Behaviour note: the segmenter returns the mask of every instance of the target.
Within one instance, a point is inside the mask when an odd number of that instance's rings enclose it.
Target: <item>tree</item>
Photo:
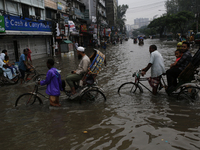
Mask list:
[[[170,22],[173,26],[177,28],[177,30],[180,30],[181,34],[183,34],[188,30],[187,26],[191,23],[189,22],[194,19],[194,14],[191,12],[185,11],[181,11],[183,12],[180,12],[175,15],[171,15],[170,17],[171,21]]]
[[[166,20],[167,22],[166,17],[167,16],[162,16],[158,18],[157,18],[150,22],[150,25],[149,23],[148,28],[153,28],[156,32],[160,34],[160,38],[162,38],[163,33],[166,26]]]
[[[190,24],[192,25],[193,22],[192,22],[194,18],[194,14],[191,12],[185,11],[183,11],[176,14],[168,14],[158,18],[154,19],[148,26],[148,28],[152,28],[156,30],[160,35],[161,38],[164,32],[164,31],[173,32],[175,35],[177,32],[181,32],[183,34],[190,28]]]
[[[177,14],[178,12],[185,11],[189,11],[195,13],[197,13],[199,8],[197,7],[200,5],[200,1],[198,0],[167,0],[165,4],[166,10],[167,8],[167,13],[170,14]]]
[[[117,9],[117,12],[116,25],[117,28],[120,28],[120,30],[122,33],[126,33],[125,25],[126,17],[125,19],[126,16],[125,15],[128,8],[128,5],[119,5]]]

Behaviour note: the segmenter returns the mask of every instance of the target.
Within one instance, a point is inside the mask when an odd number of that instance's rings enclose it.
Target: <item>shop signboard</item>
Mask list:
[[[63,14],[62,13],[62,17],[64,20],[65,24],[68,24],[69,19],[69,15]]]
[[[77,18],[84,19],[84,15],[79,9],[75,8],[74,7],[74,12]]]
[[[81,32],[87,32],[87,27],[84,23],[84,25],[81,25]]]
[[[58,2],[57,5],[57,9],[63,12],[66,12],[66,2],[64,1],[60,1],[62,2]]]
[[[84,13],[84,18],[85,20],[89,20],[89,9],[86,9]]]
[[[65,24],[65,35],[68,36],[68,25]]]
[[[75,25],[73,21],[68,21],[69,29],[70,27],[70,32],[77,30],[76,29]]]
[[[41,21],[35,22],[37,21],[32,21],[32,19],[21,19],[20,17],[16,16],[5,15],[4,17],[5,23],[5,30],[20,31],[34,31],[47,32],[51,32],[51,22],[45,21]]]
[[[5,32],[5,25],[4,20],[4,16],[0,16],[0,32]]]

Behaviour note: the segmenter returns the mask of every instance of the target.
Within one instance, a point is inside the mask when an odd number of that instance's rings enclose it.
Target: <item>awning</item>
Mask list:
[[[63,42],[67,44],[71,44],[73,42],[69,40],[64,40]]]
[[[51,36],[52,34],[52,32],[48,32],[34,31],[10,31],[6,30],[6,32],[2,33],[0,33],[0,35],[46,35]]]
[[[70,33],[70,34],[75,36],[79,36],[79,32],[77,31],[73,31],[71,32]]]

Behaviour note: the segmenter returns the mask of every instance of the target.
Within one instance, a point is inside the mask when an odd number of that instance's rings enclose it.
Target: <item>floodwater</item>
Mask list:
[[[144,150],[171,150],[175,149],[182,150],[191,150],[200,149],[200,102],[177,101],[174,97],[169,97],[163,89],[157,96],[153,96],[151,93],[144,89],[144,93],[138,93],[131,95],[125,95],[119,96],[116,91],[122,83],[133,80],[132,75],[134,71],[146,67],[149,61],[149,45],[156,44],[159,52],[163,55],[167,70],[170,64],[175,61],[174,52],[176,48],[176,42],[167,42],[154,39],[152,40],[149,39],[144,41],[145,45],[141,46],[134,44],[132,40],[127,41],[123,41],[123,44],[108,47],[106,51],[101,50],[107,56],[107,64],[97,78],[99,86],[104,89],[104,93],[107,98],[106,103],[100,106],[91,104],[88,106],[80,105],[79,102],[66,100],[65,96],[62,92],[60,99],[63,109],[49,109],[48,100],[42,99],[46,102],[43,106],[33,105],[25,109],[18,109],[14,108],[14,104],[17,97],[21,94],[33,90],[34,86],[33,81],[27,84],[1,87],[0,93],[1,97],[0,104],[0,149],[12,149],[17,150],[27,149],[31,150],[40,149],[67,150],[65,149],[79,150],[94,149],[113,150],[117,149],[122,150],[126,149],[131,150],[137,149]],[[55,67],[62,70],[61,75],[64,80],[66,75],[76,68],[77,62],[76,56],[55,57]],[[33,62],[39,72],[42,73],[47,73],[46,63],[47,57]],[[87,50],[86,54],[90,55],[91,51]],[[146,76],[151,75],[149,70]],[[87,130],[87,134],[82,132]],[[193,52],[197,50],[194,47]],[[149,86],[146,81],[145,85]]]

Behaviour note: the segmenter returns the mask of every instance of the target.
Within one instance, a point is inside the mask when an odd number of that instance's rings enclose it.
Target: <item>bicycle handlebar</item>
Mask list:
[[[137,70],[137,71],[133,73],[132,77],[136,77],[134,76],[140,77],[140,76],[142,72],[141,68],[140,70]]]

